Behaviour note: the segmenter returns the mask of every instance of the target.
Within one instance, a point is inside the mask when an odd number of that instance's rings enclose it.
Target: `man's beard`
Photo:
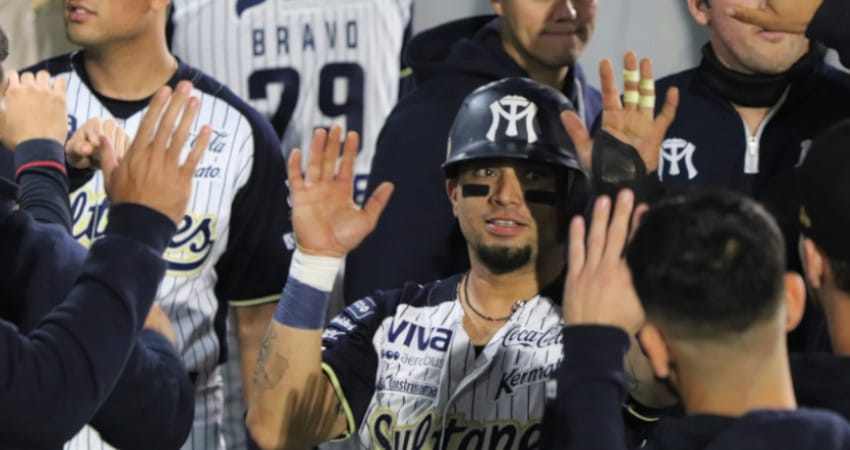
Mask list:
[[[495,274],[503,274],[511,272],[525,265],[531,260],[532,247],[528,245],[521,247],[490,246],[479,244],[476,248],[477,256],[488,269]]]

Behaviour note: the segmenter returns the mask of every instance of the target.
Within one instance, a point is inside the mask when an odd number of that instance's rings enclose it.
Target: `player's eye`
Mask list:
[[[492,168],[488,167],[483,167],[475,170],[474,174],[478,177],[491,177],[496,175],[496,170]]]

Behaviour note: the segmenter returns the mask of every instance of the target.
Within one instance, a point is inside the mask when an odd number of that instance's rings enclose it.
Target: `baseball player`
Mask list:
[[[175,0],[172,18],[173,30],[171,38],[172,49],[178,57],[221,81],[271,121],[283,143],[282,150],[286,155],[295,147],[308,149],[314,128],[339,124],[361,135],[361,145],[355,168],[355,198],[361,203],[379,131],[398,98],[401,54],[411,23],[412,0]],[[240,448],[244,435],[244,405],[242,387],[249,388],[250,370],[239,371],[236,361],[242,358],[242,368],[246,370],[256,359],[256,353],[231,347],[230,359],[222,368],[225,385],[225,433],[229,448]],[[342,308],[341,292],[337,292],[332,309],[335,314]],[[228,340],[235,342],[234,334],[229,327]]]
[[[425,285],[406,284],[402,289],[378,292],[351,305],[321,332],[329,292],[340,261],[373,227],[393,188],[383,183],[360,212],[349,199],[357,141],[355,134],[347,137],[338,176],[333,175],[342,130],[317,131],[304,178],[300,174],[302,152],[295,150],[288,161],[293,199],[293,221],[297,245],[288,282],[260,354],[248,415],[248,428],[262,448],[301,448],[322,441],[357,433],[361,446],[372,448],[533,448],[539,440],[545,383],[562,359],[559,298],[562,285],[564,218],[583,209],[586,199],[580,187],[587,181],[559,119],[560,111],[571,106],[562,94],[526,79],[513,78],[487,85],[469,96],[456,117],[446,164],[446,189],[466,240],[472,263],[470,271]]]
[[[355,196],[361,201],[379,130],[398,98],[402,48],[410,29],[413,0],[174,0],[172,49],[181,59],[216,77],[271,120],[282,141],[285,154],[295,147],[309,149],[313,129],[338,124],[362,137],[355,169]]]
[[[185,449],[218,449],[224,447],[221,431],[222,397],[221,378],[216,368],[226,356],[223,340],[225,302],[240,301],[247,305],[237,317],[240,329],[267,321],[275,304],[265,302],[275,300],[284,280],[290,254],[284,242],[289,231],[284,166],[277,136],[269,122],[217,81],[182,63],[169,53],[165,36],[168,2],[138,2],[130,0],[67,1],[66,22],[68,36],[84,50],[50,59],[37,66],[68,79],[67,100],[71,133],[94,116],[115,120],[130,136],[134,136],[151,94],[164,84],[174,86],[180,79],[194,81],[193,94],[202,100],[193,136],[205,122],[214,128],[210,145],[194,174],[194,192],[187,213],[164,255],[168,263],[167,275],[160,286],[157,299],[174,323],[177,334],[177,346],[197,388],[194,428]],[[109,205],[105,198],[101,173],[85,169],[71,174],[82,186],[71,194],[74,237],[87,246],[102,236]],[[89,431],[72,441],[68,448],[101,449],[98,437]],[[247,339],[240,342],[247,351],[258,346],[262,337],[262,324],[254,343]]]

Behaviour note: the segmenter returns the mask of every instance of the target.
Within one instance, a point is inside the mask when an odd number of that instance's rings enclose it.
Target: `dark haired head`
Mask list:
[[[763,319],[773,317],[783,296],[785,265],[785,248],[782,234],[769,214],[755,202],[730,193],[711,191],[688,191],[664,199],[652,205],[644,216],[627,251],[627,260],[632,273],[634,285],[650,321],[655,322],[680,339],[720,339],[741,333]]]

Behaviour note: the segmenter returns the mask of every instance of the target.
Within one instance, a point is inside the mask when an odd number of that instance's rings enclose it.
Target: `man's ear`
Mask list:
[[[707,0],[688,0],[688,9],[694,19],[699,25],[703,26],[707,26],[709,24],[708,7]]]
[[[800,251],[807,282],[814,288],[818,288],[822,287],[825,268],[824,265],[825,259],[823,254],[811,239],[807,238],[802,238]]]
[[[452,210],[455,217],[457,217],[457,213],[456,209],[458,201],[459,191],[460,193],[460,187],[456,179],[452,178],[448,178],[445,183],[446,189],[447,194],[452,205]]]
[[[789,332],[795,329],[801,320],[804,313],[806,293],[805,284],[801,276],[795,272],[787,272],[784,279],[785,287],[786,311],[786,331]]]
[[[651,323],[646,323],[641,330],[638,337],[642,348],[648,359],[656,376],[660,378],[670,378],[670,356],[667,345],[662,334],[658,328]]]

